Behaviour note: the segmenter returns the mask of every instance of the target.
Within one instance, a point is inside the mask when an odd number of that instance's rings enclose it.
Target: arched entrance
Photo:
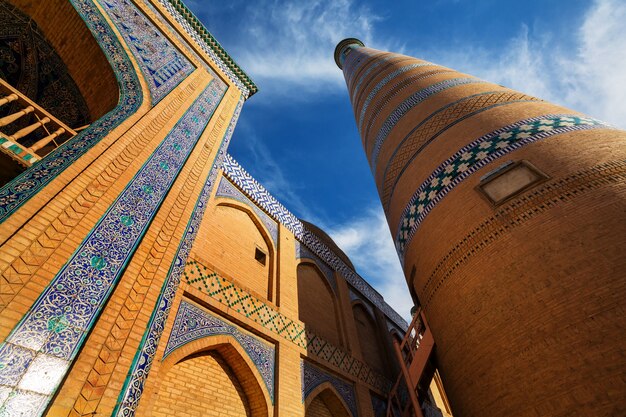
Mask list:
[[[307,399],[305,413],[305,417],[352,417],[346,406],[334,389],[330,384],[325,383],[312,392]]]

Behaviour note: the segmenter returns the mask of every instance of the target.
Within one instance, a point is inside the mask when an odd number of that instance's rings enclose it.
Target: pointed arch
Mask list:
[[[336,294],[328,280],[317,264],[313,260],[303,259],[297,266],[298,311],[300,320],[311,330],[331,343],[337,346],[343,345],[342,328],[339,311],[339,307]]]
[[[201,338],[180,347],[173,351],[162,362],[158,372],[156,392],[149,407],[157,417],[154,410],[159,407],[167,407],[167,401],[161,400],[160,391],[174,386],[181,375],[188,376],[185,369],[178,370],[177,367],[182,368],[187,361],[194,361],[193,366],[199,374],[202,369],[212,368],[212,382],[222,383],[221,388],[212,393],[202,389],[191,390],[195,403],[205,403],[205,409],[212,406],[221,407],[225,393],[230,393],[237,405],[232,408],[237,409],[245,408],[246,416],[253,417],[267,417],[273,415],[273,406],[270,394],[263,382],[263,378],[241,344],[233,337],[229,335],[216,335]],[[187,384],[177,391],[189,390],[190,385],[203,385],[207,380],[207,375],[198,375],[198,378],[186,378]],[[171,409],[171,415],[180,415],[180,411]],[[228,380],[232,381],[232,386],[228,386]],[[242,401],[238,402],[236,392]],[[224,370],[223,374],[219,372],[220,368]]]
[[[305,401],[305,417],[316,417],[330,414],[333,417],[355,417],[346,403],[341,396],[330,382],[323,382],[310,392]]]
[[[390,371],[386,365],[383,347],[381,345],[381,336],[375,318],[365,304],[360,300],[353,300],[352,305],[353,315],[357,330],[357,334],[362,357],[365,362],[374,370],[386,376]]]

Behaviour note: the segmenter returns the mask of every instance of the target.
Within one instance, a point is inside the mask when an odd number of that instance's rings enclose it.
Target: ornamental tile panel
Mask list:
[[[240,344],[254,364],[262,378],[266,386],[272,402],[274,402],[275,350],[274,346],[222,318],[183,300],[180,305],[175,318],[174,323],[165,351],[163,359],[169,355],[175,350],[193,341],[204,337],[218,335],[230,335]]]
[[[149,86],[153,103],[157,103],[194,70],[194,66],[186,58],[152,22],[129,0],[99,0],[108,15],[116,26],[133,53]]]
[[[22,205],[86,152],[137,110],[141,104],[143,99],[141,87],[133,66],[129,58],[117,37],[92,0],[71,0],[72,4],[90,30],[109,62],[117,79],[120,88],[118,105],[111,111],[104,116],[94,122],[86,129],[54,150],[43,159],[0,188],[0,223],[4,221]]]
[[[230,141],[244,101],[242,96],[236,106],[232,117],[220,144],[218,152],[205,184],[199,196],[187,227],[184,233],[165,282],[156,304],[157,308],[153,312],[120,394],[117,405],[112,414],[119,417],[133,416],[140,400],[155,355],[175,296],[192,246],[206,209],[206,205],[214,186],[218,172],[226,155],[226,150]]]
[[[374,141],[373,148],[369,158],[371,166],[372,172],[375,173],[377,164],[378,156],[383,144],[390,133],[400,120],[404,116],[413,108],[431,96],[447,89],[462,85],[480,83],[486,83],[486,81],[474,78],[455,78],[439,82],[416,92],[404,101],[389,114],[378,133]],[[366,140],[366,148],[368,141]]]
[[[401,259],[404,259],[405,250],[418,228],[425,218],[441,199],[445,197],[453,188],[479,169],[500,157],[531,143],[559,134],[573,131],[612,127],[595,119],[573,115],[544,115],[538,117],[522,120],[494,131],[475,140],[462,148],[440,165],[421,185],[410,200],[402,214],[395,240],[396,247]]]
[[[301,359],[302,391],[302,402],[304,403],[306,399],[312,391],[320,385],[326,382],[330,383],[343,400],[350,410],[353,417],[358,417],[357,404],[354,385],[336,376],[329,373],[314,365],[308,361]]]
[[[33,392],[44,395],[49,401],[77,354],[86,336],[104,305],[142,236],[166,195],[224,93],[224,85],[212,82],[208,86],[158,147],[120,195],[79,246],[75,252],[46,288],[20,322],[12,331],[3,345],[14,346],[18,351],[31,350],[35,358],[19,370],[18,383],[9,385],[17,396],[21,392]],[[46,366],[51,363],[57,377],[49,379],[45,387],[30,382],[52,376]],[[15,379],[15,369],[5,365],[0,367],[0,374],[9,374]]]

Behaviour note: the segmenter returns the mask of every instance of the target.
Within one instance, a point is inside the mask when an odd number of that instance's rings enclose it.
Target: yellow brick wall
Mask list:
[[[189,356],[173,366],[165,376],[153,407],[152,416],[157,417],[163,417],[178,416],[182,417],[209,416],[237,417],[249,415],[250,409],[246,395],[234,372],[220,354],[212,351]]]
[[[334,417],[330,410],[318,395],[309,405],[306,410],[305,417]]]

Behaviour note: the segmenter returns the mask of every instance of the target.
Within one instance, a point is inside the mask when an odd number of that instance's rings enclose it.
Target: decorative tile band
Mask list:
[[[378,51],[363,47],[358,47],[353,49],[351,54],[349,54],[344,62],[343,67],[344,78],[345,78],[348,86],[352,85],[360,67],[369,62],[372,58],[384,56],[390,53]]]
[[[258,88],[249,77],[229,55],[198,19],[184,4],[181,0],[157,0],[170,14],[175,21],[180,24],[191,37],[237,87],[241,90],[245,99],[257,92]]]
[[[296,259],[300,260],[304,258],[308,259],[313,260],[318,267],[323,273],[329,283],[337,294],[337,284],[334,275],[334,271],[324,262],[316,255],[312,252],[305,246],[300,243],[301,242],[296,241]]]
[[[128,417],[133,416],[137,407],[164,329],[190,251],[201,223],[206,208],[206,204],[213,189],[217,175],[226,154],[227,148],[244,102],[244,98],[240,97],[228,126],[220,144],[218,152],[205,184],[198,198],[193,212],[165,281],[153,312],[132,364],[127,378],[119,396],[117,405],[112,414],[118,417]]]
[[[370,73],[382,65],[387,63],[393,59],[399,59],[395,64],[397,65],[403,61],[409,60],[410,58],[405,56],[394,54],[390,54],[390,55],[378,58],[359,76],[354,87],[351,91],[351,102],[356,106],[356,98],[360,91],[360,87]],[[385,70],[382,67],[378,72]]]
[[[365,364],[340,348],[335,346],[311,331],[305,329],[301,322],[284,315],[268,304],[263,300],[236,286],[230,281],[222,277],[197,261],[193,260],[186,263],[183,281],[234,311],[259,324],[264,328],[278,336],[306,350],[308,355],[320,359],[383,392],[388,392],[391,383],[383,376],[375,372]]]
[[[409,202],[402,215],[395,241],[400,258],[404,259],[405,250],[419,226],[426,216],[441,199],[452,189],[470,175],[489,163],[506,154],[534,142],[559,134],[579,130],[611,127],[595,119],[571,115],[545,115],[520,121],[492,132],[477,139],[465,146],[439,166],[417,190]]]
[[[388,317],[398,324],[401,328],[406,329],[408,325],[405,320],[386,303],[381,295],[351,268],[347,265],[326,245],[303,225],[298,218],[291,213],[280,203],[261,185],[244,170],[229,154],[224,163],[224,174],[242,191],[254,202],[273,218],[282,224],[293,233],[295,237],[335,271],[339,272],[353,287],[368,299]]]
[[[96,225],[7,338],[5,344],[12,346],[11,350],[19,354],[26,366],[18,368],[9,366],[6,357],[0,359],[5,366],[0,368],[0,384],[13,390],[12,401],[19,401],[21,391],[39,395],[38,403],[45,405],[51,398],[75,357],[85,338],[106,301],[140,240],[211,116],[224,94],[224,85],[211,82],[151,156]]]
[[[278,225],[276,221],[271,218],[238,189],[226,178],[222,176],[216,192],[216,197],[221,197],[230,198],[240,202],[250,207],[266,227],[268,230],[276,247],[278,243]]]
[[[466,97],[443,107],[433,113],[417,125],[400,143],[392,155],[383,175],[382,184],[381,200],[384,208],[388,209],[391,198],[396,185],[405,170],[422,150],[436,138],[451,127],[471,116],[500,105],[529,101],[541,101],[538,99],[521,93],[509,91],[490,91]]]
[[[99,0],[105,10],[133,52],[149,86],[153,103],[157,103],[194,70],[193,66],[184,55],[180,53],[152,22],[129,0]]]
[[[70,165],[138,109],[143,100],[141,86],[129,58],[117,37],[92,0],[71,0],[72,4],[88,27],[100,46],[115,74],[120,88],[118,105],[113,110],[94,122],[86,129],[54,150],[43,159],[5,185],[0,190],[0,223],[4,222],[7,218]]]
[[[412,64],[408,65],[399,68],[385,76],[381,81],[374,86],[366,98],[362,106],[358,119],[358,129],[361,134],[362,132],[362,126],[364,121],[364,117],[369,105],[375,96],[380,92],[383,87],[393,80],[399,75],[412,70],[416,68],[427,66],[434,66],[436,65],[431,63],[425,62],[415,62]]]
[[[380,129],[374,142],[372,151],[369,158],[373,173],[376,172],[377,159],[382,145],[391,131],[403,116],[420,103],[433,95],[450,88],[462,85],[477,83],[485,83],[485,81],[474,78],[455,78],[442,81],[416,92],[408,98],[395,109],[390,114],[385,121]],[[364,142],[367,150],[367,138]]]
[[[373,110],[370,117],[367,119],[367,123],[358,130],[363,138],[369,137],[372,127],[379,117],[384,108],[392,99],[415,83],[440,74],[454,72],[451,70],[439,67],[435,67],[435,69],[424,71],[402,78],[394,85],[387,90],[386,95],[376,102],[376,105]],[[360,121],[365,123],[365,118]]]
[[[353,385],[329,373],[314,365],[308,361],[301,359],[302,391],[302,402],[304,403],[306,399],[315,388],[326,382],[330,383],[343,400],[350,410],[353,417],[358,417],[355,391]]]
[[[176,315],[173,327],[167,344],[163,358],[165,358],[175,350],[193,341],[204,337],[218,335],[230,335],[238,342],[248,355],[256,367],[266,386],[272,402],[274,402],[275,351],[274,346],[222,318],[183,300],[180,305]]]
[[[424,306],[428,305],[438,290],[453,272],[467,262],[474,256],[494,243],[508,232],[547,210],[567,202],[592,190],[626,183],[626,160],[618,160],[597,165],[574,173],[566,177],[548,181],[531,193],[523,195],[497,208],[495,213],[471,230],[464,238],[459,240],[436,265],[420,292]],[[410,287],[414,284],[409,282]]]

